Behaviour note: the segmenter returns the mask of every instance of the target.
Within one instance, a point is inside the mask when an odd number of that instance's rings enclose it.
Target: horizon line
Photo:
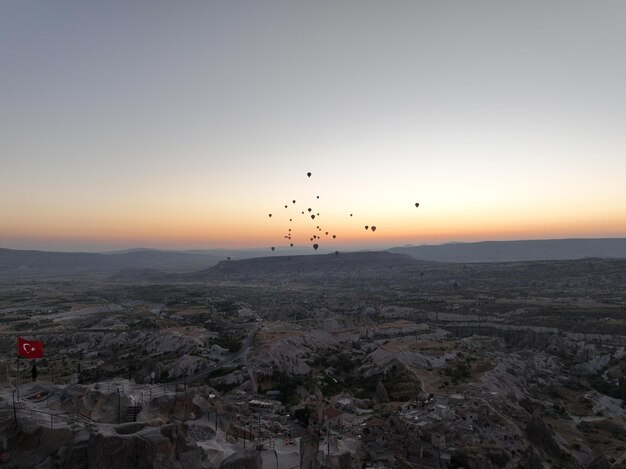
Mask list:
[[[626,234],[619,237],[612,237],[600,236],[553,238],[530,238],[503,240],[493,239],[488,239],[477,241],[449,241],[433,244],[434,243],[416,244],[405,243],[400,245],[378,246],[354,245],[349,247],[345,247],[332,249],[320,247],[323,251],[386,251],[397,248],[404,248],[434,246],[443,246],[455,244],[505,243],[509,243],[535,241],[555,241],[578,240],[626,240]],[[185,248],[181,249],[140,246],[103,250],[63,250],[41,249],[35,248],[19,249],[0,246],[0,249],[15,251],[27,251],[61,253],[108,254],[121,254],[136,251],[155,251],[175,253],[198,253],[204,251],[221,251],[225,252],[240,251],[259,251],[268,249],[268,246],[233,248],[219,247]],[[291,249],[301,249],[311,247],[307,244],[290,246],[276,246],[277,250],[282,248]]]

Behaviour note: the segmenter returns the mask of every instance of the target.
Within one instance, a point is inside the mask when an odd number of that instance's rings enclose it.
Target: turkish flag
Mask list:
[[[31,341],[18,337],[18,348],[17,352],[19,356],[24,357],[29,359],[42,358],[43,356],[43,341]]]

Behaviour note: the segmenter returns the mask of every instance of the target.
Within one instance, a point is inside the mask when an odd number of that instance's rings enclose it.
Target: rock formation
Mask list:
[[[246,450],[244,451],[239,451],[232,454],[221,462],[219,469],[262,469],[262,464],[263,464],[261,456],[259,452],[250,450]]]
[[[374,396],[374,401],[377,403],[388,403],[389,401],[389,397],[386,389],[384,385],[380,380],[377,384]]]
[[[595,448],[591,456],[591,460],[587,464],[584,469],[609,469],[610,465],[605,455],[599,448]]]
[[[320,439],[318,435],[314,434],[307,434],[302,437],[300,441],[300,469],[319,469],[320,465],[317,458],[319,450],[319,445]]]
[[[522,457],[520,461],[520,469],[544,469],[543,460],[539,452],[534,445],[530,444],[527,448]]]
[[[553,457],[559,457],[563,454],[560,446],[556,439],[554,431],[537,415],[534,415],[529,421],[526,430],[529,441],[549,455]]]
[[[97,432],[90,434],[87,446],[87,467],[95,469],[108,469],[133,467],[141,469],[156,468],[180,469],[201,468],[200,459],[200,451],[197,445],[187,439],[187,427],[183,424],[172,424],[159,427],[143,426],[139,424],[128,424],[115,427],[99,427]]]

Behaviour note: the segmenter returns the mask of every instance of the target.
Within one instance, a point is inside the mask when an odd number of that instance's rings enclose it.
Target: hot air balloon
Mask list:
[[[296,200],[292,200],[292,203],[295,204],[296,202]]]
[[[319,195],[317,195],[316,198],[319,199]]]
[[[371,231],[374,232],[376,231],[376,226],[371,226]]]
[[[229,260],[230,262],[231,258],[230,255],[229,257],[228,255],[227,260]]]
[[[291,222],[292,220],[290,217],[289,221]]]
[[[336,239],[336,235],[332,235],[333,239]]]
[[[420,204],[419,203],[415,203],[415,206],[416,208],[419,207]]]
[[[288,231],[291,232],[291,228],[289,228]]]
[[[275,251],[275,247],[271,247],[271,250],[274,251]]]
[[[369,226],[367,225],[365,225],[364,229],[365,227],[365,230],[368,230]]]
[[[290,243],[290,247],[293,247],[293,243]]]
[[[271,212],[269,215],[270,219],[272,216]]]
[[[311,215],[311,219],[315,219],[315,215]]]
[[[328,235],[330,233],[326,231],[325,234],[326,235]]]
[[[308,212],[311,212],[312,210],[312,208],[308,208]]]
[[[354,216],[352,215],[354,214],[350,214],[350,217]]]
[[[313,244],[313,247],[316,251],[318,249],[319,245],[317,244]]]
[[[335,251],[335,255],[339,255],[339,251]]]
[[[311,172],[307,172],[307,176],[310,178],[312,173]]]

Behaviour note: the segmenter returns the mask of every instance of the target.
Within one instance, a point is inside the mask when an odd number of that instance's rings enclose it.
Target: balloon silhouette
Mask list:
[[[316,251],[318,249],[319,245],[317,244],[313,244],[313,247]]]
[[[315,240],[320,240],[323,235],[330,236],[330,232],[325,230],[318,225],[315,230],[320,234],[311,235],[313,236],[309,239],[313,242]],[[312,220],[314,220],[321,215],[319,212],[313,212],[313,209],[310,207],[301,211],[303,215],[308,211]],[[377,227],[373,225],[364,225],[365,230],[370,230],[376,233]],[[290,241],[292,240],[292,230],[290,227],[284,238]],[[312,175],[312,172],[311,171],[305,173],[309,179]],[[414,205],[417,209],[420,205],[419,202],[414,202]],[[337,234],[332,234],[332,239],[337,239]],[[273,217],[273,213],[269,213],[267,217],[271,218]],[[318,249],[319,245],[314,243],[314,249]],[[283,205],[285,209],[289,208],[288,203]],[[272,246],[271,250],[275,252],[276,246]],[[321,196],[319,195],[315,195],[316,199],[319,200]],[[296,199],[292,199],[292,204],[296,204]],[[349,213],[350,218],[354,216],[354,213]],[[294,247],[294,243],[289,243],[290,247]],[[293,222],[293,218],[289,218],[289,222]],[[335,254],[338,255],[339,251],[335,251]],[[227,260],[231,260],[229,256]],[[425,275],[422,272],[421,275]]]

